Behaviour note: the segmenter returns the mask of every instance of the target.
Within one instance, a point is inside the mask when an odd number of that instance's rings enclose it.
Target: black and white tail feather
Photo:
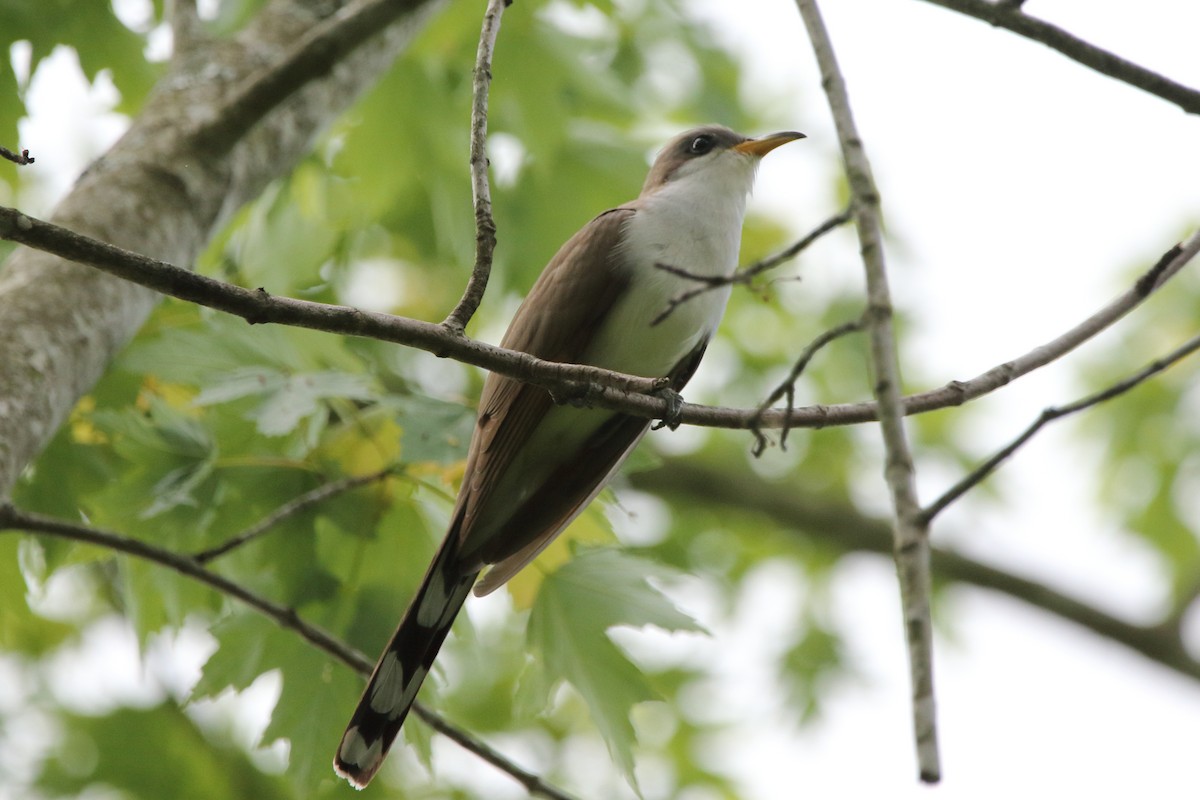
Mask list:
[[[364,788],[380,768],[404,721],[459,611],[470,593],[478,572],[462,574],[455,544],[456,537],[452,530],[428,570],[419,589],[376,667],[343,736],[333,763],[335,771],[358,789]]]

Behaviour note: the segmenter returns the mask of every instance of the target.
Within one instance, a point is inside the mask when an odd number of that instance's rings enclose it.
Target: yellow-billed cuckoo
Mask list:
[[[697,284],[689,276],[730,276],[736,269],[746,202],[761,156],[803,134],[785,131],[752,140],[718,125],[686,131],[671,141],[657,157],[637,200],[599,214],[563,245],[539,277],[505,334],[501,346],[551,361],[592,365],[645,377],[669,377],[672,391],[681,389],[694,372],[727,304],[729,285],[693,297],[655,324],[672,298]],[[546,390],[493,373],[485,380],[463,480],[445,540],[374,671],[333,760],[336,772],[362,789],[379,768],[471,587],[480,596],[498,588],[529,562],[589,504],[646,432],[650,421],[606,410],[557,405]],[[677,275],[660,264],[687,271]],[[476,585],[480,571],[491,568]]]

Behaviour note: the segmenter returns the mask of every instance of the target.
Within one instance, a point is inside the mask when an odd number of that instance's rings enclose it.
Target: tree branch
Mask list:
[[[489,88],[492,77],[492,60],[503,11],[513,0],[489,0],[483,21],[477,53],[473,79],[473,98],[471,118],[470,169],[471,173],[476,231],[476,249],[475,262],[468,284],[460,301],[442,324],[453,332],[461,333],[480,305],[489,280],[496,243],[496,225],[493,217],[488,174],[490,163],[487,153],[487,129]]]
[[[18,165],[26,165],[34,163],[36,159],[30,156],[28,150],[24,149],[19,152],[14,152],[0,145],[0,158],[10,161]]]
[[[1200,349],[1200,336],[1196,336],[1165,356],[1154,361],[1138,372],[1103,390],[1061,407],[1051,407],[1044,409],[1037,419],[1018,436],[958,482],[923,510],[922,516],[927,522],[984,480],[1043,428],[1048,423],[1071,415],[1114,398],[1132,389],[1146,380],[1160,373]]]
[[[819,350],[838,338],[863,329],[865,321],[862,317],[842,324],[826,331],[814,339],[801,353],[788,375],[758,407],[755,411],[760,418],[781,397],[786,397],[785,421],[780,434],[780,447],[784,449],[790,428],[786,423],[794,407],[795,383]],[[752,453],[757,457],[761,455],[767,444],[767,439],[762,433],[761,427],[752,424],[750,429],[756,439]]]
[[[196,49],[173,59],[122,138],[84,173],[52,214],[58,225],[170,263],[192,264],[214,233],[241,206],[310,151],[313,139],[388,68],[425,16],[411,9],[433,7],[433,0],[374,0],[404,17],[389,26],[379,25],[332,70],[309,69],[308,80],[275,81],[277,95],[255,94],[251,109],[243,103],[239,118],[226,128],[209,115],[212,108],[226,108],[231,95],[262,78],[331,14],[340,4],[303,0],[267,0],[239,33],[196,43]],[[0,452],[0,498],[6,497],[20,474],[59,427],[80,396],[89,391],[115,355],[141,326],[159,298],[139,287],[35,250],[16,248],[0,270],[0,348],[6,366],[0,372]],[[207,150],[188,134],[199,130],[211,132]]]
[[[658,468],[629,474],[626,478],[634,488],[668,498],[688,507],[723,508],[770,520],[757,528],[774,528],[841,553],[864,552],[890,557],[892,548],[889,522],[864,515],[850,503],[832,503],[791,484],[772,483],[744,470],[717,469],[692,458],[670,458]],[[1168,616],[1163,622],[1145,625],[1131,623],[1037,581],[998,568],[946,548],[931,547],[931,561],[938,578],[1003,594],[1077,625],[1193,680],[1200,681],[1200,662],[1185,648],[1177,617]]]
[[[372,337],[424,350],[545,387],[560,396],[584,396],[597,406],[652,419],[664,417],[670,410],[667,400],[652,394],[660,382],[586,366],[547,362],[457,335],[434,323],[283,297],[235,286],[99,241],[0,205],[0,237],[86,265],[161,293],[241,317],[254,324],[271,322],[348,335]],[[1021,377],[1060,358],[1119,320],[1158,290],[1200,252],[1199,229],[1186,240],[1171,247],[1133,286],[1088,318],[1052,340],[968,380],[956,380],[932,390],[905,397],[902,401],[904,414],[909,415],[958,406],[999,389]],[[819,428],[877,421],[876,403],[861,402],[765,411],[683,404],[680,421],[692,425],[729,429],[774,428]]]
[[[365,42],[378,35],[398,19],[431,4],[431,0],[361,0],[339,8],[335,13],[304,31],[281,59],[247,76],[201,120],[189,128],[185,135],[193,145],[214,155],[226,152],[241,141],[250,130],[300,89],[333,73],[335,69],[343,68],[346,57]]]
[[[1200,114],[1200,92],[1163,76],[1108,51],[1091,44],[1052,24],[1025,14],[1021,9],[1022,3],[1009,0],[1002,2],[989,2],[985,0],[924,0],[930,3],[983,21],[1043,44],[1076,61],[1098,72],[1140,89],[1175,104],[1188,113]]]
[[[293,631],[322,651],[340,661],[361,676],[368,677],[374,665],[361,653],[318,626],[306,622],[291,608],[277,604],[206,568],[196,559],[136,539],[42,515],[21,511],[8,502],[0,503],[0,532],[20,530],[94,545],[158,564],[240,601],[284,628]],[[533,795],[559,800],[572,800],[569,795],[541,778],[521,768],[492,748],[423,705],[416,703],[413,710],[435,730],[512,777]]]
[[[796,0],[822,75],[822,82],[833,117],[849,181],[867,286],[866,330],[870,344],[870,360],[874,374],[874,389],[885,450],[885,476],[894,509],[894,556],[900,587],[912,687],[913,719],[919,775],[923,782],[938,783],[941,773],[937,733],[933,668],[932,583],[927,525],[923,519],[916,492],[915,469],[903,425],[904,416],[897,346],[894,338],[893,315],[883,249],[879,194],[861,138],[857,130],[845,84],[816,0]]]
[[[395,473],[398,467],[390,466],[384,469],[365,475],[348,477],[324,484],[294,498],[243,531],[228,538],[221,544],[193,554],[192,559],[201,564],[205,564],[261,536],[283,521],[327,500],[354,489],[383,479]]]

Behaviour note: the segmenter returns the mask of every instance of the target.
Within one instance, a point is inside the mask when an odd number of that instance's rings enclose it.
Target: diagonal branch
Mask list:
[[[377,36],[396,20],[431,4],[430,0],[361,0],[340,8],[336,13],[305,31],[278,62],[245,78],[223,102],[218,102],[202,121],[187,131],[188,138],[199,147],[211,153],[223,153],[240,142],[249,131],[300,89],[329,75],[343,65],[347,56],[371,38]]]
[[[0,504],[0,534],[6,530],[21,530],[94,545],[159,564],[242,602],[286,629],[293,631],[322,651],[337,659],[361,676],[369,676],[374,665],[364,655],[321,628],[305,621],[292,609],[273,602],[229,579],[207,569],[196,559],[139,540],[42,515],[22,511],[6,502]],[[523,769],[480,740],[449,722],[445,718],[418,703],[413,705],[415,712],[433,728],[475,755],[506,773],[527,789],[531,795],[558,800],[572,800],[570,796],[538,776]]]
[[[870,346],[870,360],[874,374],[874,390],[886,456],[885,475],[894,511],[894,555],[900,587],[912,685],[913,719],[919,775],[925,783],[939,782],[941,771],[938,749],[933,671],[932,583],[927,525],[921,517],[915,482],[915,469],[903,425],[903,409],[897,347],[894,336],[893,315],[884,257],[878,192],[861,138],[857,130],[845,84],[816,0],[796,0],[822,75],[822,82],[837,131],[851,190],[867,285],[866,329]]]
[[[310,151],[314,138],[379,77],[411,40],[414,29],[437,4],[434,0],[358,0],[350,5],[309,0],[272,0],[256,4],[251,20],[235,35],[189,42],[173,59],[120,140],[84,173],[52,213],[58,225],[172,263],[191,265],[213,235],[236,210]],[[0,439],[0,498],[8,495],[22,470],[35,458],[81,396],[88,392],[119,350],[141,326],[159,298],[137,286],[36,250],[16,247],[0,269],[0,350],[6,359],[0,377]],[[368,4],[384,7],[395,23],[375,26],[371,36],[348,50],[335,68],[314,63],[285,80],[270,81],[271,70],[286,69],[297,42],[303,42],[332,15],[339,17]],[[260,91],[239,104],[229,99],[264,79],[275,93]],[[232,108],[229,126],[210,116],[214,109]]]
[[[369,474],[349,477],[321,485],[287,502],[259,521],[215,546],[193,554],[192,558],[201,564],[205,564],[261,536],[283,521],[338,495],[383,479],[397,472],[397,466],[391,466]]]
[[[864,515],[850,503],[831,501],[790,484],[766,481],[749,471],[719,468],[696,459],[673,457],[655,469],[628,475],[631,486],[691,507],[718,508],[752,515],[757,520],[767,517],[769,527],[839,553],[865,552],[889,557],[892,547],[888,521]],[[1162,619],[1142,624],[1126,620],[1044,583],[1000,568],[948,548],[931,547],[933,570],[940,579],[996,592],[1070,622],[1133,651],[1181,675],[1200,682],[1200,661],[1185,647],[1180,622],[1174,609]]]
[[[496,243],[496,225],[493,217],[488,174],[490,163],[487,153],[487,133],[489,88],[492,77],[492,60],[503,11],[513,0],[489,0],[483,21],[474,69],[471,120],[470,162],[476,231],[476,250],[475,263],[467,286],[458,304],[442,324],[452,331],[461,333],[480,305],[489,280]]]
[[[1200,349],[1200,336],[1196,336],[1170,353],[1156,360],[1138,372],[1103,390],[1063,406],[1046,408],[1030,426],[1011,442],[1002,448],[924,509],[922,516],[927,522],[993,473],[997,468],[1050,422],[1066,417],[1119,396],[1170,367]]]
[[[933,4],[967,15],[1041,43],[1098,72],[1133,86],[1177,105],[1188,113],[1200,114],[1200,92],[1152,71],[1113,53],[1093,45],[1054,25],[1023,13],[1020,2],[990,2],[986,0],[924,0]]]

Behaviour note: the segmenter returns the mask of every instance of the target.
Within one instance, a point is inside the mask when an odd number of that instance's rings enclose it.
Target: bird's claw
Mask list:
[[[667,404],[667,409],[663,417],[652,425],[652,430],[657,430],[666,427],[672,430],[676,430],[682,422],[682,410],[684,402],[682,395],[669,387],[664,387],[652,393],[665,400]]]

